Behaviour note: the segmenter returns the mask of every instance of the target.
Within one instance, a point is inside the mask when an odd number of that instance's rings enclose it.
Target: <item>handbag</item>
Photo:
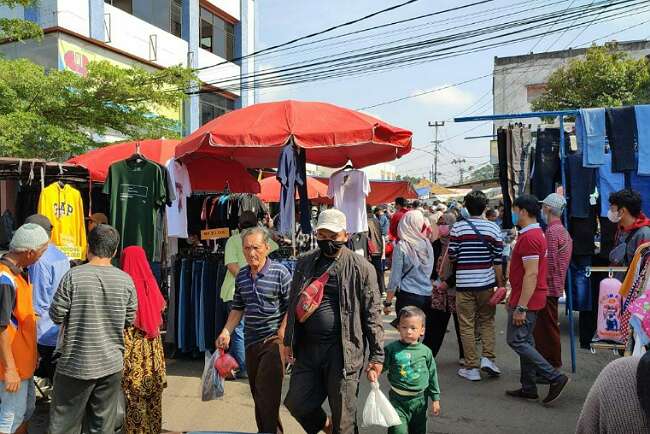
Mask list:
[[[313,313],[317,310],[321,303],[324,295],[324,290],[330,276],[329,274],[331,265],[321,276],[308,285],[300,292],[295,310],[296,318],[300,323],[306,322]]]

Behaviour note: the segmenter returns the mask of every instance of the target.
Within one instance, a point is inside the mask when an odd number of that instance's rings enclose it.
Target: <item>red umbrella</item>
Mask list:
[[[358,168],[393,160],[411,151],[411,132],[388,124],[366,114],[325,103],[290,101],[257,104],[225,114],[208,123],[184,139],[176,150],[176,156],[181,157],[194,153],[206,154],[235,159],[250,168],[276,167],[281,149],[292,138],[297,146],[306,149],[307,162],[328,167],[342,167],[349,161]]]
[[[180,142],[179,140],[156,139],[112,144],[104,147],[92,150],[86,153],[68,160],[68,163],[79,165],[88,169],[92,182],[104,182],[107,176],[109,167],[114,163],[128,158],[135,153],[138,145],[141,154],[146,158],[160,164],[166,164],[175,154],[175,149]],[[260,189],[259,183],[247,171],[242,165],[234,161],[228,161],[216,158],[200,159],[187,158],[184,162],[187,166],[193,190],[198,191],[224,191],[227,184],[232,192],[258,193]]]
[[[260,182],[261,192],[257,195],[260,199],[266,202],[271,202],[275,203],[280,202],[280,197],[281,185],[275,177],[269,177],[264,179]],[[327,197],[328,185],[311,177],[307,177],[308,197],[309,199],[313,199]]]

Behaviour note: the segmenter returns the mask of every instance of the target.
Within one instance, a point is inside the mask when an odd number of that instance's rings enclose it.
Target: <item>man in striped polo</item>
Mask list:
[[[283,429],[279,415],[284,374],[284,365],[279,346],[283,342],[291,279],[289,271],[282,265],[267,258],[270,248],[270,236],[267,230],[258,226],[246,230],[242,233],[243,251],[248,265],[240,269],[235,282],[235,293],[227,323],[216,341],[216,347],[225,350],[229,347],[231,334],[244,318],[244,336],[246,349],[245,360],[251,392],[255,403],[255,414],[259,432],[268,433],[282,433]]]
[[[461,339],[465,356],[465,366],[458,371],[459,376],[472,381],[481,381],[480,370],[494,377],[499,376],[501,372],[495,363],[495,307],[490,305],[489,301],[494,292],[495,286],[503,286],[503,275],[501,267],[503,244],[499,227],[494,223],[482,218],[488,202],[486,195],[480,191],[471,191],[464,199],[469,216],[453,225],[450,233],[449,258],[456,264],[457,306]],[[482,358],[478,358],[476,329],[479,333],[482,346]]]

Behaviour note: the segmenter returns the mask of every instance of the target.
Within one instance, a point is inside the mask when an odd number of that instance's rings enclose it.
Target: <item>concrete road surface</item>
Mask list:
[[[437,359],[441,389],[442,415],[437,418],[429,416],[429,433],[487,434],[518,433],[573,433],[577,419],[589,388],[602,368],[617,356],[610,352],[591,353],[585,350],[578,350],[578,373],[571,375],[572,381],[562,398],[550,409],[534,402],[524,402],[504,396],[504,390],[518,387],[519,360],[505,342],[505,309],[500,305],[497,315],[497,362],[503,372],[501,379],[485,379],[481,382],[471,383],[457,376],[458,364],[457,356],[458,352],[452,321],[442,349]],[[175,359],[168,361],[168,387],[164,393],[163,414],[163,426],[166,431],[213,431],[256,432],[254,409],[247,382],[227,382],[225,398],[219,401],[201,402],[199,398],[199,379],[204,360]],[[47,419],[47,404],[40,404],[30,433],[44,433]],[[567,318],[562,315],[563,345],[563,359],[566,369],[570,372],[570,355],[568,343]],[[283,407],[282,416],[286,434],[304,433],[296,422]],[[364,378],[359,395],[359,421],[365,399],[369,390],[367,382]],[[397,334],[389,325],[390,318],[386,318],[387,340],[397,339]],[[385,433],[386,429],[376,428],[361,428],[362,433]],[[548,386],[540,386],[540,396],[545,396]],[[386,378],[382,377],[382,389],[387,390]],[[288,376],[285,382],[285,393],[288,386]]]

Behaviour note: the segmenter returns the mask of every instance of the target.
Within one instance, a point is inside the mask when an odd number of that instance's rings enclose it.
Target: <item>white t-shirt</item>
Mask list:
[[[368,227],[366,207],[366,198],[371,191],[369,182],[367,176],[363,171],[354,169],[336,172],[330,177],[328,191],[328,196],[334,199],[334,206],[346,215],[347,223],[347,230],[349,234],[364,232],[368,231]]]
[[[189,174],[186,165],[180,163],[173,159],[167,162],[166,166],[169,172],[173,186],[175,184],[176,199],[171,206],[167,208],[166,217],[167,215],[168,237],[188,238],[187,226],[188,228],[187,217],[187,198],[191,195],[192,191]]]

